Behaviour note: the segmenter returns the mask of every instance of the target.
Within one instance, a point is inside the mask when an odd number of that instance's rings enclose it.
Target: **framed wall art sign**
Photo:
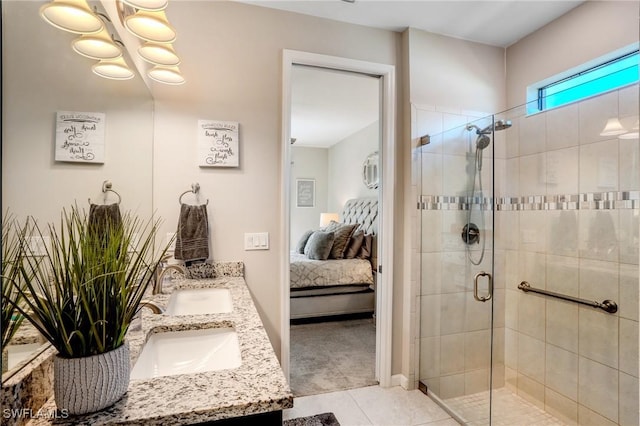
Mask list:
[[[315,207],[315,179],[296,179],[296,207]]]
[[[104,163],[105,143],[105,114],[97,112],[83,112],[57,111],[56,116],[55,157],[55,161],[63,162]]]
[[[198,165],[201,167],[239,167],[239,155],[238,151],[239,143],[239,122],[234,122],[211,120],[198,120]]]

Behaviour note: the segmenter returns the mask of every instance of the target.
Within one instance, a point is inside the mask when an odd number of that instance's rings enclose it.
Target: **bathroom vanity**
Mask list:
[[[170,287],[165,288],[165,293],[148,297],[162,307],[173,306],[170,311],[160,314],[153,313],[150,309],[142,309],[141,322],[133,326],[127,335],[131,355],[132,377],[126,395],[113,406],[92,414],[65,418],[64,413],[57,411],[52,397],[28,424],[36,426],[43,425],[189,425],[200,424],[223,425],[282,425],[282,410],[293,406],[293,397],[242,275],[243,263],[229,261],[227,269],[232,270],[237,267],[241,273],[229,273],[219,278],[174,279]],[[196,362],[188,357],[203,355],[201,361]],[[226,300],[208,302],[211,297]],[[193,308],[198,314],[188,313]]]

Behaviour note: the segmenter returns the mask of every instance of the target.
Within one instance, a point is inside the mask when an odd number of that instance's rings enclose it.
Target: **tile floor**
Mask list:
[[[389,426],[458,426],[457,422],[427,396],[417,390],[407,391],[400,387],[384,388],[377,386],[370,386],[361,388],[295,398],[293,408],[284,411],[284,419],[289,419],[327,412],[333,412],[341,426],[355,426],[366,425]]]

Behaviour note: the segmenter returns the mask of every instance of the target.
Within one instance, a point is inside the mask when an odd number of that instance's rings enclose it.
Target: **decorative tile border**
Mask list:
[[[499,211],[524,211],[547,210],[605,210],[636,209],[640,208],[640,191],[617,191],[615,192],[605,192],[559,195],[547,195],[512,197],[498,197],[495,201],[495,208]],[[494,205],[494,198],[488,197],[475,197],[471,198],[464,196],[422,195],[417,205],[418,210],[469,210],[470,206],[484,210],[492,210]]]

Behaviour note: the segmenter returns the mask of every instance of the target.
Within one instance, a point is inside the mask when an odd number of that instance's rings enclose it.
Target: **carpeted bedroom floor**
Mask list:
[[[295,397],[312,395],[373,385],[378,383],[375,379],[375,333],[374,320],[369,318],[351,320],[292,325],[290,331],[291,358],[290,371],[290,384]]]

